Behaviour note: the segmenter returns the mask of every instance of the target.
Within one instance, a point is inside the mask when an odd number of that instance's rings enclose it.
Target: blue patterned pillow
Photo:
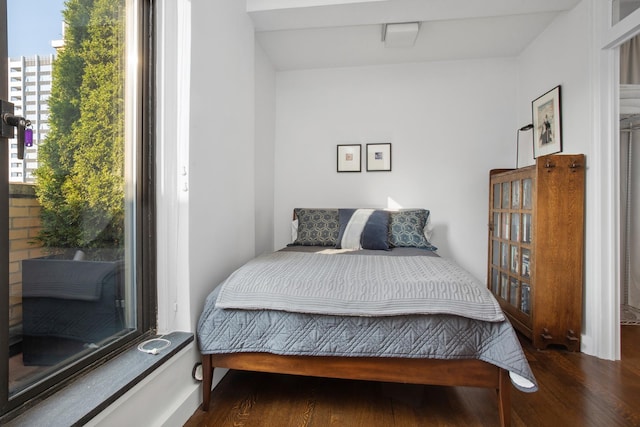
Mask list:
[[[427,223],[430,212],[424,209],[412,209],[410,210],[391,211],[390,215],[389,238],[390,246],[401,247],[415,247],[434,251],[438,249],[429,243],[424,233],[424,228]]]
[[[308,246],[336,246],[339,230],[339,218],[338,209],[319,209],[297,208],[294,211],[298,221],[297,239],[291,245]]]
[[[339,213],[340,229],[336,248],[352,249],[390,250],[388,241],[389,233],[389,211],[366,209],[339,209]]]

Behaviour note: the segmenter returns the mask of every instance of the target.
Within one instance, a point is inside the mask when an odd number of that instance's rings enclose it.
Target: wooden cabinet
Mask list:
[[[496,297],[513,326],[531,340],[536,348],[542,349],[550,345],[562,345],[573,351],[579,351],[583,302],[584,216],[585,155],[549,155],[538,158],[535,165],[513,170],[494,170],[490,171],[488,286]]]

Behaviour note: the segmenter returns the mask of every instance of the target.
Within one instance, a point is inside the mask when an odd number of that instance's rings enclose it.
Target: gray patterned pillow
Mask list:
[[[430,212],[424,209],[411,209],[409,210],[392,211],[390,214],[389,237],[389,242],[392,246],[399,247],[415,247],[434,251],[438,249],[429,243],[424,233],[424,228],[427,222]]]
[[[319,209],[297,208],[294,211],[298,220],[297,238],[291,245],[310,246],[336,246],[340,226],[339,223],[339,213],[338,209]]]

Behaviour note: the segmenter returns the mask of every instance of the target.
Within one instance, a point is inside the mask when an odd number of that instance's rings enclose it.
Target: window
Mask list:
[[[0,342],[10,347],[0,351],[0,424],[12,416],[11,411],[29,401],[40,398],[62,386],[81,370],[88,369],[153,332],[155,325],[155,263],[153,171],[153,141],[149,130],[152,122],[151,0],[65,0],[65,47],[56,53],[52,66],[40,67],[52,72],[49,108],[41,112],[39,103],[28,107],[28,113],[47,121],[47,136],[34,148],[26,151],[25,156],[29,161],[26,179],[36,185],[38,198],[30,199],[40,212],[37,239],[30,237],[13,245],[21,250],[9,254],[11,245],[0,244],[0,258],[10,259],[10,277],[2,277],[0,285],[9,289],[9,295],[0,296],[0,302],[9,318],[9,327],[1,331]],[[19,26],[20,0],[0,0],[7,3],[8,45],[19,35],[12,33],[12,25]],[[13,172],[10,177],[22,177],[22,172]],[[6,68],[0,74],[6,85]],[[8,163],[1,170],[8,177]],[[27,66],[27,71],[35,71],[35,66]],[[41,0],[42,7],[52,2]]]

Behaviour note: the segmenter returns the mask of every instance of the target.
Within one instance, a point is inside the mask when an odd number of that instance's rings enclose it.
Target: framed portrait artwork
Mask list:
[[[548,92],[533,101],[532,100],[533,148],[534,158],[544,155],[562,152],[561,101],[561,91],[559,85]]]
[[[337,145],[337,172],[361,172],[361,144],[347,144],[345,145]]]
[[[367,171],[391,171],[391,143],[379,143],[375,144],[366,144],[367,154],[366,162],[367,164]]]

